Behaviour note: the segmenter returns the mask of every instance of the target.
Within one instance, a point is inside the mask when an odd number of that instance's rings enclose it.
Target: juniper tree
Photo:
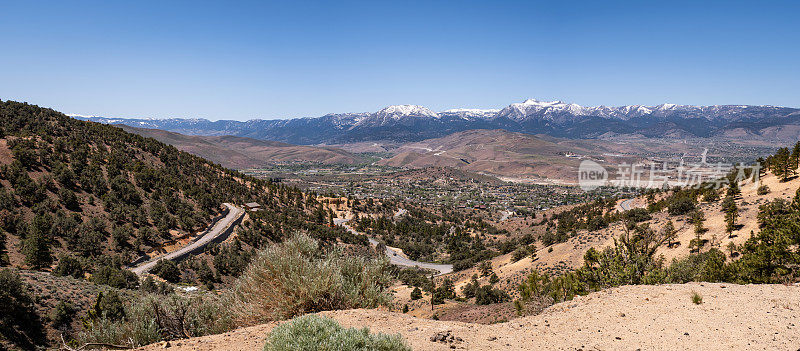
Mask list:
[[[741,194],[741,191],[739,187],[737,182],[735,180],[731,182],[727,190],[726,196],[729,197],[735,197]]]
[[[695,239],[692,240],[691,245],[694,248],[695,252],[700,252],[704,244],[702,237],[702,235],[708,230],[704,227],[703,223],[705,219],[704,212],[700,210],[695,210],[691,215],[690,220],[694,227]]]
[[[410,295],[411,300],[417,300],[422,298],[422,292],[420,288],[419,287],[415,287],[412,291]]]
[[[726,229],[726,233],[731,237],[733,232],[736,228],[736,221],[739,215],[738,208],[734,199],[732,196],[728,196],[723,200],[722,209],[725,215]]]
[[[478,268],[481,276],[484,277],[491,275],[493,271],[492,265],[490,261],[484,261],[479,264]]]
[[[9,265],[9,260],[6,249],[6,236],[5,232],[1,228],[0,231],[0,267]]]
[[[673,243],[673,242],[677,237],[677,232],[672,221],[671,220],[666,223],[666,224],[663,229],[662,229],[665,240],[668,247],[672,247]]]
[[[53,259],[51,252],[49,239],[42,233],[38,231],[31,231],[24,240],[22,251],[25,256],[25,263],[33,269],[38,270],[47,267],[52,263]]]

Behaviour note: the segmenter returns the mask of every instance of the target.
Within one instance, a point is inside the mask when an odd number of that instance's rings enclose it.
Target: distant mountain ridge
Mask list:
[[[386,140],[406,142],[439,137],[462,131],[477,129],[501,129],[509,131],[579,139],[600,137],[618,134],[637,134],[647,137],[722,137],[753,138],[776,140],[800,140],[800,109],[773,106],[725,105],[702,106],[663,104],[655,106],[633,105],[614,107],[600,106],[588,107],[560,101],[547,102],[530,99],[520,103],[514,103],[502,109],[453,109],[437,112],[419,105],[392,105],[373,113],[348,113],[282,120],[214,121],[203,119],[130,119],[75,116],[82,119],[111,124],[125,124],[133,127],[159,129],[190,135],[218,136],[229,135],[307,145]]]

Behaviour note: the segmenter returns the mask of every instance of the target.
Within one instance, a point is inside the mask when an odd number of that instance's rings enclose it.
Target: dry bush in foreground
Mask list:
[[[209,295],[186,297],[175,294],[164,295],[150,294],[140,297],[128,304],[118,303],[118,313],[111,313],[99,303],[93,315],[84,320],[85,330],[78,335],[77,341],[84,343],[92,342],[130,346],[134,347],[160,341],[220,333],[230,330],[242,324],[249,324],[266,320],[286,319],[305,313],[328,310],[379,306],[388,302],[390,296],[385,292],[391,280],[388,261],[345,256],[336,248],[324,253],[317,241],[305,235],[296,235],[280,244],[276,244],[260,252],[245,272],[237,281],[233,290],[223,296]]]
[[[328,310],[358,308],[371,308],[388,303],[389,299],[386,289],[391,281],[388,260],[346,256],[336,247],[324,253],[318,242],[304,234],[296,234],[280,244],[274,245],[260,252],[236,283],[231,295],[229,304],[243,323],[247,324],[257,322],[285,319],[306,313]]]
[[[81,343],[103,343],[135,347],[160,341],[192,337],[225,332],[235,327],[230,314],[217,298],[211,297],[184,297],[174,294],[167,296],[153,294],[141,298],[131,304],[124,307],[124,315],[117,317],[112,316],[102,308],[84,320],[85,330],[79,334],[77,340]]]

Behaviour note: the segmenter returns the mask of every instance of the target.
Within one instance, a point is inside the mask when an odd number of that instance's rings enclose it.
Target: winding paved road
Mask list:
[[[129,269],[138,275],[146,273],[156,265],[158,261],[163,259],[174,260],[179,259],[188,254],[211,243],[215,239],[221,235],[237,220],[244,215],[244,210],[229,203],[222,204],[227,207],[229,211],[227,215],[216,222],[208,232],[199,239],[177,250],[143,263],[135,267]]]
[[[447,274],[453,272],[453,265],[449,264],[438,264],[415,261],[403,256],[397,253],[401,250],[399,249],[387,246],[385,253],[391,263],[395,265],[414,267],[418,267],[420,268],[434,270],[439,272],[437,275]],[[347,224],[350,219],[335,218],[333,224],[340,225],[349,231],[354,234],[360,235],[363,233],[359,233]],[[378,246],[378,241],[368,236],[369,243],[374,246]]]
[[[631,204],[635,199],[636,198],[630,198],[632,199],[627,199],[622,201],[619,206],[622,210],[623,211],[627,211],[632,209]]]

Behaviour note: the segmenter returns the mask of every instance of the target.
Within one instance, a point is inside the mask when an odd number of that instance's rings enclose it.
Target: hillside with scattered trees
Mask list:
[[[204,230],[221,211],[223,202],[237,203],[258,202],[263,210],[251,214],[241,227],[239,236],[229,242],[210,246],[204,254],[180,263],[162,262],[152,272],[167,281],[200,284],[210,289],[220,282],[230,282],[244,271],[257,251],[298,232],[305,233],[318,240],[323,246],[340,243],[367,245],[366,237],[351,234],[341,228],[332,226],[332,217],[315,195],[276,183],[243,175],[155,140],[126,132],[117,127],[74,119],[51,109],[13,101],[0,101],[0,266],[48,272],[53,276],[69,278],[127,291],[166,292],[172,289],[151,280],[141,281],[124,266],[140,257],[163,252],[164,247]],[[35,305],[41,314],[48,314],[59,306]],[[37,275],[26,275],[34,288],[40,289]],[[42,341],[41,335],[26,341],[29,347]],[[72,318],[58,325],[77,325],[78,319]],[[81,315],[81,310],[67,311],[61,306],[61,312]],[[56,325],[50,325],[50,338]]]
[[[173,241],[178,237],[203,230],[220,211],[222,202],[242,203],[256,201],[265,207],[258,219],[281,228],[258,232],[259,238],[247,237],[254,247],[262,240],[274,240],[298,228],[328,239],[335,239],[346,232],[329,227],[327,220],[319,220],[317,212],[322,208],[314,196],[309,196],[296,189],[245,176],[152,139],[128,133],[116,127],[73,119],[50,109],[4,100],[0,106],[0,230],[3,264],[36,269],[54,269],[58,272],[79,275],[75,270],[92,271],[98,264],[118,266]]]

